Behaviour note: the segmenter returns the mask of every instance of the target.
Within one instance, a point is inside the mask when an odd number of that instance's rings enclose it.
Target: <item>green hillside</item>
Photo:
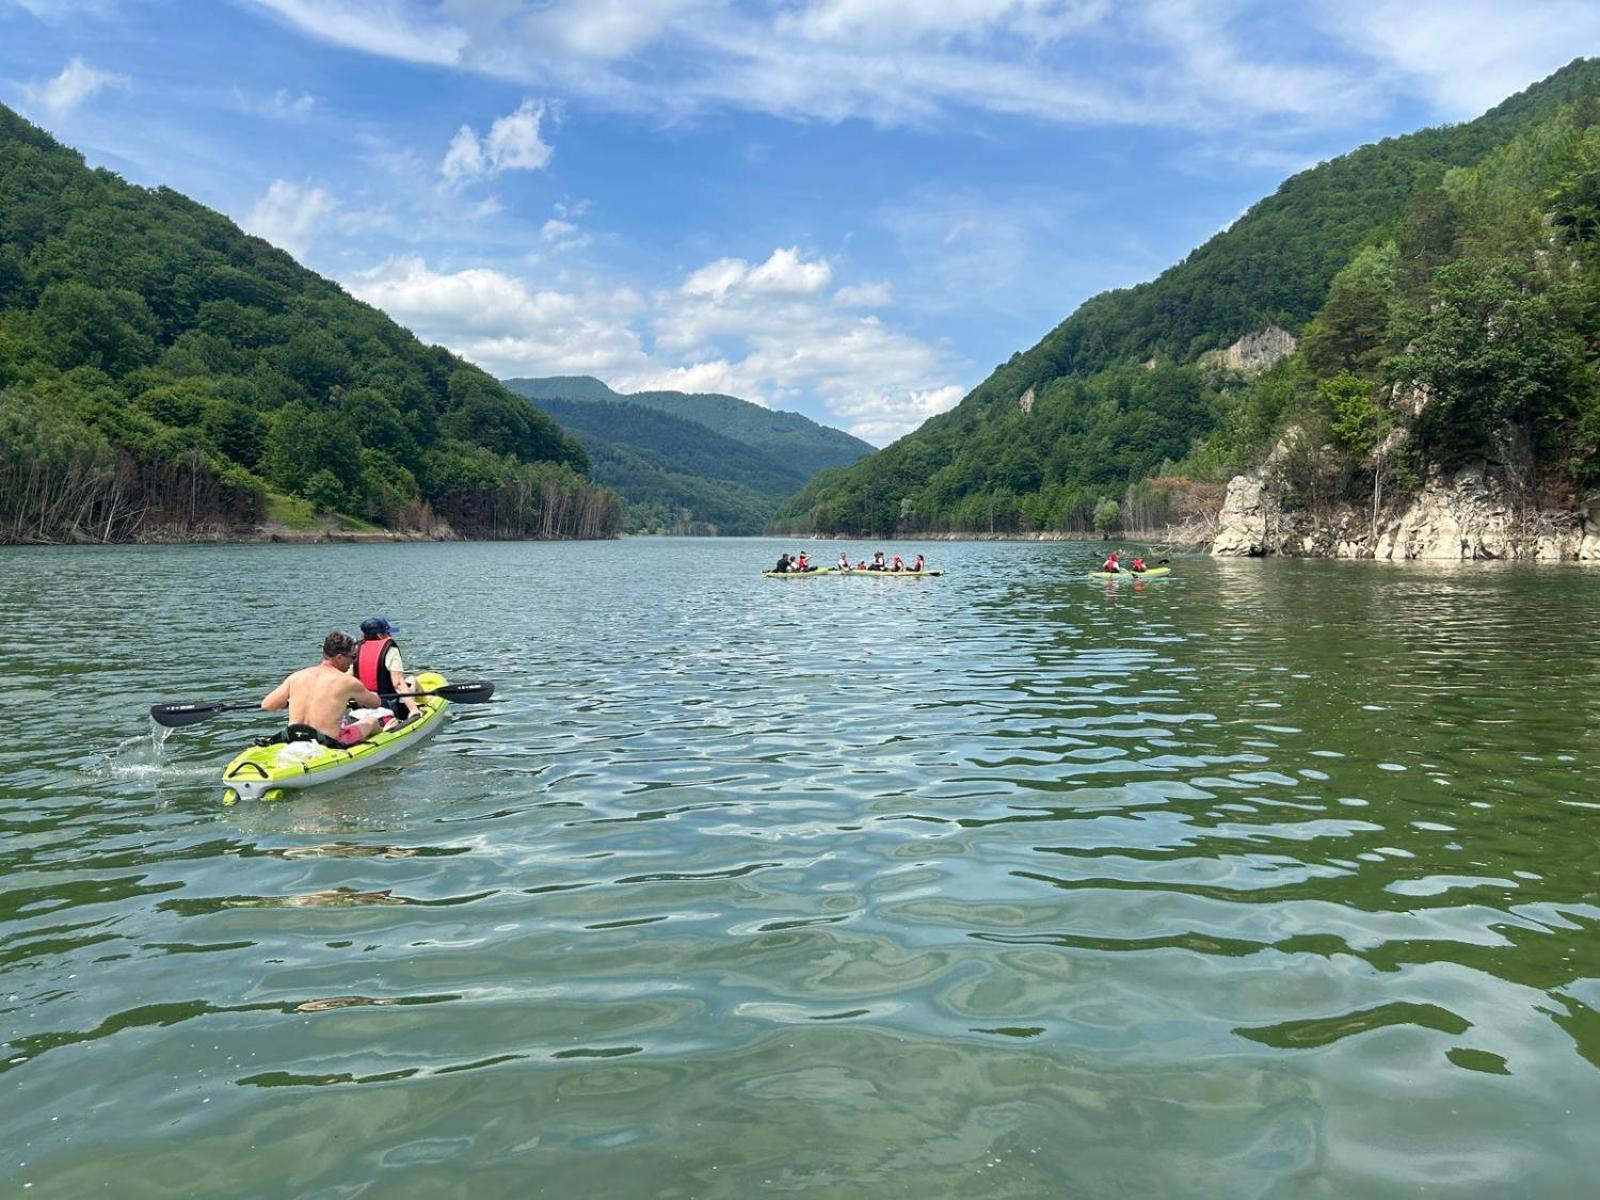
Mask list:
[[[872,450],[868,444],[793,413],[778,413],[730,396],[656,392],[621,395],[591,376],[506,380],[505,384],[578,435],[593,462],[595,480],[621,493],[629,504],[624,527],[631,532],[712,532],[747,535],[761,532],[785,497],[798,490],[817,469],[854,462]]]
[[[807,477],[766,454],[689,420],[658,410],[612,401],[574,401],[545,398],[532,403],[576,435],[590,455],[595,479],[626,498],[625,529],[630,532],[715,532],[728,535],[758,535],[776,511],[779,501],[804,485]]]
[[[98,169],[11,111],[0,106],[0,542],[222,536],[252,528],[271,512],[335,511],[392,527],[431,530],[442,517],[458,533],[474,536],[610,536],[621,518],[618,498],[586,480],[587,458],[577,442],[482,371],[415,336],[230,221],[171,190],[139,188]]]
[[[1332,437],[1342,422],[1405,432],[1402,482],[1471,450],[1487,453],[1507,418],[1524,422],[1535,435],[1538,477],[1548,487],[1588,479],[1592,439],[1584,423],[1593,374],[1571,373],[1568,353],[1593,335],[1593,144],[1600,61],[1580,60],[1472,122],[1385,140],[1296,175],[1216,237],[1150,283],[1093,297],[1030,350],[1015,355],[954,408],[853,469],[823,473],[782,507],[774,527],[786,531],[1089,530],[1110,501],[1157,522],[1194,492],[1257,460],[1288,421],[1327,431],[1344,462],[1340,487],[1359,487],[1370,439]],[[1302,337],[1298,353],[1259,376],[1230,371],[1203,356],[1274,325]],[[1451,370],[1450,355],[1474,353],[1463,332],[1439,328],[1450,313],[1492,347],[1487,360],[1555,355],[1535,380],[1499,360]],[[1440,398],[1414,421],[1401,410],[1423,382]],[[1523,400],[1464,399],[1495,388],[1511,389]],[[1514,328],[1529,341],[1512,347],[1504,331]],[[1560,346],[1533,343],[1548,333]],[[1526,298],[1538,313],[1517,310]]]
[[[626,394],[615,393],[598,380],[588,377],[553,377],[541,379],[517,379],[505,381],[510,389],[534,399],[611,400],[662,412],[697,423],[742,444],[768,453],[805,477],[830,467],[849,465],[874,451],[872,445],[839,430],[824,426],[797,413],[775,411],[735,397],[718,394],[655,391]]]

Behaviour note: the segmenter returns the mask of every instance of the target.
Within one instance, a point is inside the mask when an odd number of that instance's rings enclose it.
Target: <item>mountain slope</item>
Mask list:
[[[255,526],[273,504],[336,510],[392,526],[431,529],[440,515],[459,533],[480,536],[594,536],[614,533],[621,512],[616,498],[583,479],[587,459],[579,444],[480,370],[409,332],[218,214],[167,188],[143,189],[97,169],[13,112],[0,106],[0,541],[214,536]]]
[[[1266,327],[1304,333],[1326,302],[1335,279],[1363,250],[1396,237],[1407,244],[1412,261],[1436,267],[1453,252],[1448,179],[1551,121],[1562,106],[1589,103],[1600,86],[1600,62],[1580,60],[1472,122],[1382,141],[1294,176],[1227,229],[1150,283],[1093,297],[1030,350],[1014,355],[954,408],[853,469],[822,474],[781,508],[776,528],[886,534],[898,530],[1088,529],[1102,501],[1181,462],[1223,426],[1242,402],[1236,384],[1201,366],[1201,356]],[[1267,428],[1299,401],[1293,381],[1278,380],[1283,396],[1256,395],[1252,418]]]
[[[625,526],[629,531],[721,532],[728,535],[761,533],[782,499],[799,489],[818,468],[854,462],[872,449],[866,443],[792,413],[777,413],[732,397],[661,392],[621,395],[591,376],[506,380],[506,386],[576,433],[593,460],[595,480],[618,490],[630,504]]]
[[[619,394],[592,377],[553,377],[538,379],[514,379],[505,381],[507,388],[534,399],[608,400],[651,409],[696,422],[723,436],[767,453],[805,477],[828,467],[848,465],[873,452],[871,445],[842,431],[818,424],[798,413],[771,410],[745,400],[719,394],[660,391]]]
[[[590,455],[595,480],[618,491],[629,503],[624,527],[631,532],[671,530],[742,535],[760,534],[783,498],[802,487],[807,477],[763,452],[715,432],[698,423],[649,408],[619,402],[540,399],[532,403],[576,435]]]

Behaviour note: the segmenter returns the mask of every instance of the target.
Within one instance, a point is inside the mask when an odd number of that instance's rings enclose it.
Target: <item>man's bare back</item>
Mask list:
[[[290,675],[261,702],[263,710],[278,710],[287,707],[289,723],[308,725],[334,740],[352,741],[348,734],[341,737],[342,718],[352,700],[362,707],[375,708],[381,706],[382,700],[347,672],[354,653],[354,642],[346,636],[330,634],[324,645],[324,659],[320,664],[298,670]],[[362,722],[368,726],[360,736],[367,736],[378,723]]]

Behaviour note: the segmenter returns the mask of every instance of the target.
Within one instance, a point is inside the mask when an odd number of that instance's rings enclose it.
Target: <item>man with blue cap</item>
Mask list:
[[[363,639],[359,645],[354,667],[355,676],[371,691],[377,693],[385,706],[399,709],[406,720],[420,712],[414,700],[396,694],[417,690],[414,679],[406,675],[399,649],[392,636],[399,630],[383,616],[373,616],[361,623]]]

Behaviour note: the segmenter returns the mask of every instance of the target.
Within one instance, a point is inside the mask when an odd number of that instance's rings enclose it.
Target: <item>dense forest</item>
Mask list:
[[[872,451],[867,443],[793,413],[776,412],[731,396],[669,392],[619,394],[590,376],[506,380],[506,387],[524,396],[578,437],[591,458],[593,478],[621,494],[627,503],[623,529],[631,533],[698,533],[744,535],[760,533],[774,515],[781,500],[801,488],[818,468],[852,463]]]
[[[1600,480],[1600,405],[1594,368],[1600,344],[1600,61],[1580,60],[1472,122],[1385,140],[1294,176],[1225,230],[1151,283],[1094,297],[1031,349],[1013,356],[952,410],[853,468],[824,472],[782,507],[773,527],[786,532],[1028,531],[1155,527],[1214,510],[1227,477],[1263,460],[1291,424],[1305,433],[1285,469],[1304,503],[1389,485],[1394,496],[1428,475],[1473,460],[1492,462],[1551,504]],[[1297,335],[1296,352],[1262,371],[1233,369],[1217,351],[1267,328]]]
[[[424,346],[408,331],[225,218],[169,189],[143,189],[97,169],[10,110],[0,106],[0,542],[226,537],[293,514],[344,513],[349,523],[484,537],[604,537],[619,531],[621,500],[588,479],[585,451],[553,422],[488,375],[439,347]]]

